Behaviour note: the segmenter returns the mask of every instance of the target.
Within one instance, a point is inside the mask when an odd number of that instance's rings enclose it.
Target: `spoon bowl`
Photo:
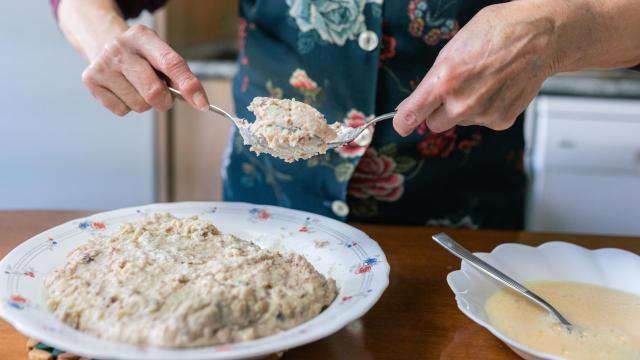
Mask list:
[[[390,112],[376,117],[366,122],[362,125],[358,127],[354,128],[343,126],[340,130],[338,134],[338,139],[328,144],[329,149],[341,147],[354,141],[370,126],[375,124],[381,121],[392,118],[396,115],[396,112]]]

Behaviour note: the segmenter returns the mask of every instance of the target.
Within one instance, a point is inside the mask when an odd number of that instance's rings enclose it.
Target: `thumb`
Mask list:
[[[404,137],[410,134],[422,123],[439,107],[441,103],[440,99],[433,95],[425,85],[424,80],[413,93],[399,104],[397,108],[397,112],[393,120],[393,125],[398,134]]]

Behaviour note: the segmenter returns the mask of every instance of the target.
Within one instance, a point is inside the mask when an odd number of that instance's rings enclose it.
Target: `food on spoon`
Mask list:
[[[338,131],[342,126],[338,123],[328,125],[326,120],[320,112],[308,104],[294,100],[263,97],[255,97],[247,108],[257,116],[255,122],[250,124],[245,121],[242,127],[247,128],[256,138],[262,140],[255,143],[249,143],[251,150],[258,154],[265,152],[289,162],[301,159],[307,159],[319,154],[326,153],[330,143],[338,138]]]
[[[547,312],[515,292],[505,289],[498,292],[488,299],[485,307],[491,323],[508,337],[535,350],[547,353],[559,355],[567,359],[578,359],[583,360],[594,359],[640,359],[640,297],[625,292],[587,284],[567,282],[534,282],[526,286],[558,309],[576,327],[570,332]]]
[[[284,255],[278,252],[263,249],[252,243],[221,232],[212,224],[196,217],[181,219],[165,213],[152,215],[140,223],[126,224],[112,236],[94,237],[68,254],[67,263],[45,279],[48,306],[58,318],[77,329],[101,338],[134,344],[173,347],[192,347],[252,340],[291,328],[316,316],[333,301],[337,293],[334,280],[325,278],[302,256],[295,254]]]

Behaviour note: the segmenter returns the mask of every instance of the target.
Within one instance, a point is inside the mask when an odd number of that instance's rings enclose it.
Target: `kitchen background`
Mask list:
[[[85,63],[66,42],[58,30],[46,1],[13,1],[5,4],[0,16],[0,68],[3,73],[0,94],[0,209],[63,209],[102,210],[160,201],[201,200],[220,200],[219,170],[229,128],[224,119],[196,111],[179,102],[169,113],[132,114],[122,118],[113,116],[91,97],[79,79]],[[618,70],[565,74],[549,79],[527,112],[527,143],[526,162],[530,180],[527,226],[528,230],[640,235],[640,73]],[[232,109],[230,80],[235,71],[236,31],[236,1],[180,0],[152,16],[146,13],[139,21],[155,27],[190,63],[192,69],[203,80],[211,101],[224,108]]]

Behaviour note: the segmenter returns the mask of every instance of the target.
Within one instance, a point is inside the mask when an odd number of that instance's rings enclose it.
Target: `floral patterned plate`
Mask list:
[[[361,231],[338,221],[314,214],[277,207],[237,203],[190,202],[186,203],[156,204],[101,213],[86,218],[74,220],[41,233],[19,245],[0,262],[0,316],[24,334],[66,351],[93,358],[130,359],[223,359],[255,357],[281,351],[308,343],[334,333],[352,321],[364,315],[376,302],[387,287],[390,269],[384,254],[378,244]],[[182,349],[142,347],[107,341],[79,332],[56,319],[46,307],[42,283],[45,276],[64,263],[66,254],[95,234],[112,234],[124,223],[136,221],[153,212],[169,212],[178,217],[197,215],[215,224],[220,230],[254,242],[261,246],[282,251],[292,251],[302,254],[322,273],[335,279],[339,290],[338,297],[328,308],[315,318],[287,331],[252,341],[218,346]]]

